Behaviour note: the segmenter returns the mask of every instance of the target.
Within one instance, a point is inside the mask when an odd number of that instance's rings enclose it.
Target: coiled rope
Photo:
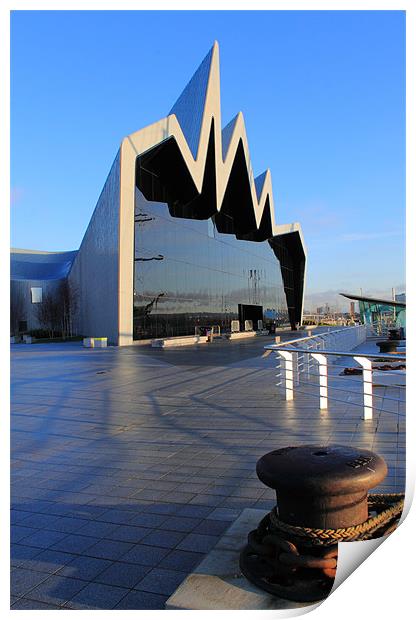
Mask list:
[[[301,541],[302,545],[311,546],[329,546],[339,542],[345,542],[370,539],[379,530],[385,529],[379,535],[386,535],[395,529],[403,509],[404,503],[404,494],[374,494],[368,496],[369,511],[383,509],[377,515],[371,516],[363,523],[345,528],[331,529],[311,528],[287,524],[279,519],[276,506],[264,519],[269,520],[268,526],[271,532],[283,532],[292,536]]]

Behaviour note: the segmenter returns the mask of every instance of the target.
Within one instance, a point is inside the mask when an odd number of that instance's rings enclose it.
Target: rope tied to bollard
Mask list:
[[[368,495],[368,490],[377,486],[386,476],[388,469],[383,457],[367,450],[338,445],[287,446],[267,453],[258,460],[256,469],[259,480],[276,491],[277,504],[248,535],[248,543],[240,553],[240,570],[255,585],[275,595],[294,601],[317,601],[327,597],[333,587],[337,568],[339,542],[363,541],[389,535],[398,525],[404,507],[404,494],[378,494]]]
[[[329,546],[339,542],[345,542],[370,539],[379,530],[389,529],[387,531],[379,532],[380,536],[390,533],[396,528],[404,506],[404,494],[373,494],[368,496],[369,511],[376,511],[377,515],[369,517],[364,523],[344,528],[330,529],[314,528],[290,525],[279,519],[276,507],[265,517],[269,519],[269,526],[271,531],[283,532],[301,540],[303,546]],[[379,508],[384,508],[379,512]]]
[[[299,600],[313,600],[313,594],[319,597],[318,593],[329,593],[336,575],[339,542],[350,542],[388,535],[397,527],[404,506],[404,494],[372,494],[368,498],[369,511],[378,513],[371,516],[363,523],[345,528],[329,529],[294,526],[280,520],[276,507],[261,520],[257,528],[249,533],[247,545],[240,558],[240,565],[252,561],[260,561],[262,568],[262,577],[255,577],[255,583],[270,592],[282,594],[295,592]]]

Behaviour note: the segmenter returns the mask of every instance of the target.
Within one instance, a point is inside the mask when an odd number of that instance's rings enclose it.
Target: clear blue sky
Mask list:
[[[405,13],[398,11],[154,11],[16,11],[11,18],[11,100],[12,246],[49,250],[68,250],[78,248],[122,137],[165,116],[216,38],[220,46],[223,125],[241,109],[245,117],[255,175],[271,168],[278,222],[301,221],[308,250],[308,305],[331,299],[332,291],[343,289],[379,293],[404,286],[405,184]]]

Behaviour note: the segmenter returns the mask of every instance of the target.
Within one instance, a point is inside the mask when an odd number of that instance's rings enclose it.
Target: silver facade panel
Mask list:
[[[98,201],[94,212],[69,276],[70,281],[78,291],[79,299],[79,310],[75,323],[78,334],[91,337],[107,337],[111,343],[117,343],[118,339],[119,231],[120,189],[120,152],[118,152]]]
[[[177,118],[180,124],[194,158],[196,159],[198,149],[207,90],[213,50],[211,49],[170,111],[169,115],[174,114]]]

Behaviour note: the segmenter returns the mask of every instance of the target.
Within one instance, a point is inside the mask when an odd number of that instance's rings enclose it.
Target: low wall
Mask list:
[[[182,346],[187,346],[195,344],[201,344],[209,342],[206,336],[200,336],[190,335],[192,336],[173,337],[169,338],[153,339],[151,342],[151,346],[155,348],[162,348]]]

